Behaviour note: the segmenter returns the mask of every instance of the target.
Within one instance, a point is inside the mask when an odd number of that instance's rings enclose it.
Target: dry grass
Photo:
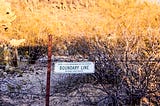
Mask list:
[[[0,42],[13,39],[25,39],[25,46],[31,46],[35,45],[42,46],[47,44],[47,35],[52,33],[53,37],[53,44],[55,48],[55,52],[62,50],[66,50],[72,54],[84,54],[88,56],[92,56],[93,60],[91,61],[100,62],[96,64],[97,70],[104,71],[99,73],[101,74],[106,73],[109,69],[110,66],[112,70],[108,72],[114,71],[113,73],[107,74],[112,76],[117,75],[117,68],[121,68],[123,76],[126,82],[131,89],[128,90],[134,94],[142,94],[136,91],[139,90],[143,90],[146,94],[141,97],[148,95],[148,91],[153,87],[157,84],[156,89],[158,88],[159,80],[159,71],[160,47],[160,4],[149,2],[146,0],[73,0],[73,2],[62,0],[50,0],[49,2],[46,0],[6,0],[11,2],[12,11],[14,11],[16,15],[16,19],[8,22],[13,24],[6,30],[0,30],[0,36],[4,36],[0,41]],[[122,60],[125,62],[116,63],[115,60]],[[130,62],[130,60],[135,60],[138,62],[134,63]],[[108,64],[109,58],[113,63]],[[152,61],[157,59],[158,61],[152,63]],[[37,56],[37,51],[33,57]],[[122,89],[128,89],[127,87]],[[148,90],[144,90],[145,87]],[[111,78],[109,75],[109,80]],[[131,88],[135,87],[135,89]]]
[[[139,0],[86,0],[70,0],[64,1],[66,0],[50,0],[49,2],[46,0],[8,0],[11,4],[12,11],[14,11],[16,15],[16,19],[12,23],[11,27],[6,31],[0,32],[1,36],[4,36],[9,39],[25,39],[26,41],[25,45],[43,45],[47,44],[47,35],[52,33],[53,37],[53,42],[55,46],[61,49],[67,50],[66,41],[69,46],[75,39],[84,38],[88,42],[95,41],[99,41],[106,42],[110,48],[118,48],[121,43],[127,51],[128,48],[133,53],[137,53],[138,51],[145,50],[144,55],[149,55],[153,54],[154,56],[159,57],[160,47],[159,42],[160,44],[160,35],[159,37],[160,31],[160,4],[155,3]]]
[[[50,33],[54,35],[57,39],[68,40],[68,43],[72,37],[82,36],[89,37],[94,37],[96,36],[102,38],[99,40],[105,40],[105,38],[110,39],[115,41],[123,37],[124,32],[127,33],[127,36],[136,36],[142,38],[149,39],[151,36],[159,38],[160,11],[160,5],[147,2],[138,3],[139,0],[125,0],[121,0],[122,2],[115,0],[89,0],[86,3],[86,0],[77,0],[79,5],[77,4],[73,6],[73,3],[65,4],[59,4],[63,6],[60,6],[56,3],[50,4],[45,1],[38,2],[38,0],[27,0],[30,2],[19,0],[9,0],[12,5],[12,9],[15,13],[17,17],[12,24],[12,30],[3,36],[10,36],[18,39],[23,38],[27,40],[29,44],[34,44],[37,39],[41,39],[46,40],[46,35]],[[83,3],[88,6],[82,5]],[[52,0],[55,1],[57,0]]]

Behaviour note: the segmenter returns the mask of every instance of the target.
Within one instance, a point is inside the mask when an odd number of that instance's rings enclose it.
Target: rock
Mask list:
[[[6,92],[8,89],[6,84],[1,84],[0,89],[0,91],[2,91]]]
[[[0,69],[5,70],[5,65],[0,65]]]
[[[22,76],[24,75],[20,74],[16,77],[24,77]]]
[[[149,100],[145,97],[144,96],[141,100],[142,104],[145,105],[149,105]]]
[[[6,77],[7,73],[8,72],[3,72],[3,76],[4,74]]]
[[[9,66],[8,63],[5,67],[5,71],[8,71],[9,70]]]
[[[36,76],[37,75],[40,73],[36,72]]]

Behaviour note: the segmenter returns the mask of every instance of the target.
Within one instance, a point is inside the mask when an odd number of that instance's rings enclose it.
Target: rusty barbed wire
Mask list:
[[[159,64],[160,60],[160,59],[144,60],[141,59],[141,60],[136,59],[138,60],[127,60],[127,62],[134,62],[132,63],[137,62],[158,62]],[[106,60],[106,62],[126,62],[126,60]],[[36,60],[32,60],[26,59],[29,61],[24,60],[20,60],[22,61],[18,60],[20,62],[25,62],[34,61]],[[45,62],[48,62],[47,58],[46,60],[38,60],[35,62],[43,62],[41,63]],[[0,59],[0,62],[4,62],[8,60],[3,59]],[[51,59],[52,61],[56,61],[56,62],[59,60]],[[10,61],[15,61],[13,59]],[[66,61],[65,59],[64,61]],[[79,61],[78,59],[77,61]]]

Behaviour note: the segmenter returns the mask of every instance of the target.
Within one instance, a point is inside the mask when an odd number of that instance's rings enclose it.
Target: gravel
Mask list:
[[[19,68],[14,68],[14,72],[12,74],[8,71],[4,71],[3,69],[0,69],[0,106],[44,106],[45,102],[45,92],[46,84],[47,62],[46,64],[47,57],[40,58],[42,59],[37,60],[36,64],[34,64],[30,65],[22,62]],[[50,104],[54,105],[55,106],[90,106],[86,103],[82,103],[88,99],[84,98],[83,99],[82,90],[81,93],[78,89],[79,87],[81,88],[87,88],[85,87],[80,87],[82,84],[77,83],[77,81],[85,76],[84,74],[54,74],[54,71],[52,67],[51,78],[51,82],[50,95],[51,93],[50,100]],[[54,61],[65,61],[63,60],[73,61],[74,59],[71,60],[67,59],[72,57],[57,57],[52,59],[54,59]],[[102,94],[100,95],[105,95],[103,92],[97,91],[94,89],[90,90],[91,86],[91,84],[87,85],[90,86],[88,90],[88,92],[92,92],[94,96],[95,94],[93,93],[100,92],[95,95]],[[95,99],[95,101],[99,99],[98,95]]]

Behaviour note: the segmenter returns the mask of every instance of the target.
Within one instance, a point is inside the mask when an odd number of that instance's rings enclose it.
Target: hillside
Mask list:
[[[33,45],[38,41],[42,43],[46,43],[46,39],[48,34],[54,35],[54,38],[57,39],[62,43],[66,40],[67,42],[71,42],[73,38],[78,37],[82,37],[91,38],[98,37],[99,40],[107,39],[117,41],[118,39],[122,39],[124,32],[129,36],[133,36],[140,37],[140,39],[150,39],[151,35],[152,36],[159,40],[159,34],[158,36],[159,31],[160,17],[160,5],[148,2],[139,2],[142,0],[129,0],[125,1],[109,0],[88,0],[88,3],[84,0],[72,0],[76,3],[67,2],[57,3],[56,0],[50,0],[50,2],[43,0],[40,2],[37,0],[30,0],[26,1],[16,0],[8,0],[11,4],[11,8],[16,15],[16,19],[12,23],[11,29],[7,32],[4,32],[3,36],[7,36],[11,38],[19,39],[22,38],[27,40],[26,45]],[[149,33],[151,34],[149,37],[148,34]],[[155,33],[153,36],[152,32]]]
[[[160,5],[159,3],[147,0],[0,0],[0,80],[0,85],[4,85],[0,89],[1,94],[0,95],[0,103],[6,103],[8,97],[13,103],[20,104],[19,101],[26,103],[30,103],[36,92],[37,97],[33,102],[37,103],[36,100],[42,105],[44,105],[45,84],[45,80],[41,78],[46,76],[47,64],[47,53],[48,35],[52,35],[53,40],[52,49],[53,62],[52,66],[54,66],[54,62],[65,61],[91,61],[95,63],[95,73],[87,75],[67,75],[63,74],[59,76],[53,73],[51,74],[56,78],[51,80],[52,84],[57,84],[51,89],[54,94],[50,96],[52,99],[51,103],[56,106],[71,105],[94,106],[92,105],[105,106],[115,105],[130,106],[139,105],[156,106],[160,105],[160,25]],[[14,101],[13,94],[18,98],[16,102]],[[12,64],[17,60],[16,67]],[[28,99],[24,102],[25,94]],[[35,88],[32,93],[30,87]]]

